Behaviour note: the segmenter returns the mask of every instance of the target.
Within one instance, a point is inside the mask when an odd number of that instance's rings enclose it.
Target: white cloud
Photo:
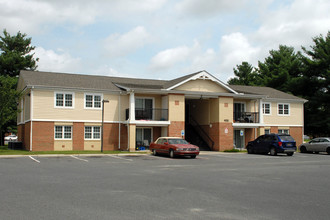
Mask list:
[[[124,56],[135,51],[136,50],[143,47],[144,45],[148,43],[150,39],[150,35],[149,34],[145,29],[144,27],[140,26],[139,26],[126,33],[121,35],[119,34],[113,34],[106,38],[104,42],[104,47],[106,51],[107,56],[112,57]]]
[[[55,0],[0,0],[0,18],[1,22],[0,27],[1,29],[6,28],[11,32],[19,30],[23,32],[33,33],[37,33],[54,25],[64,25],[83,26],[95,23],[97,19],[106,20],[112,18],[130,19],[134,15],[142,16],[146,13],[152,13],[161,8],[166,2],[166,0],[147,0],[143,1],[129,0],[114,0],[110,1],[106,0],[97,0],[93,1],[87,0]]]
[[[184,0],[178,3],[177,3],[175,7],[178,12],[193,16],[207,16],[205,17],[211,16],[222,13],[228,13],[239,10],[240,9],[244,7],[248,1],[246,0],[234,0],[236,1],[228,0]]]
[[[266,47],[268,49],[277,49],[279,44],[283,44],[296,47],[296,49],[300,49],[301,45],[309,45],[312,38],[320,34],[326,34],[330,26],[330,13],[329,15],[330,2],[326,0],[295,0],[291,5],[272,11],[268,11],[262,14],[260,18],[262,22],[259,29],[251,36],[251,40],[253,40],[262,46]]]
[[[196,52],[200,50],[200,46],[198,42],[195,40],[194,45],[191,47],[185,46],[181,46],[174,48],[167,49],[162,51],[157,54],[151,59],[151,63],[150,68],[154,70],[164,70],[169,69],[173,67],[177,64],[185,62],[189,59],[191,59],[195,54],[196,56]]]
[[[39,58],[38,66],[38,70],[42,71],[61,72],[78,72],[81,68],[81,62],[80,58],[75,58],[73,57],[68,53],[60,49],[56,52],[52,50],[47,50],[41,47],[37,47],[34,52],[35,52],[35,56],[33,57]]]

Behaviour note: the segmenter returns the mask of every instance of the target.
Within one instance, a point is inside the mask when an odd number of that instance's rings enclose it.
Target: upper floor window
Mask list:
[[[288,104],[280,104],[282,103],[278,104],[278,115],[289,115],[290,113],[290,105]]]
[[[262,106],[263,110],[263,114],[266,115],[270,115],[271,113],[271,104],[269,103],[263,103]]]
[[[73,107],[73,103],[74,95],[73,93],[63,92],[55,92],[55,107],[74,108]]]
[[[85,108],[92,108],[99,109],[101,108],[102,96],[101,94],[85,94]]]
[[[68,140],[72,138],[72,126],[55,126],[55,139],[68,139]]]

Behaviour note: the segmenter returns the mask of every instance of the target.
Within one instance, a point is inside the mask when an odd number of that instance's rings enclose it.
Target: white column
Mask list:
[[[259,101],[259,123],[262,124],[263,124],[263,112],[262,105],[263,103],[261,98]]]
[[[129,106],[129,121],[135,121],[135,99],[134,92],[132,92],[130,93]]]

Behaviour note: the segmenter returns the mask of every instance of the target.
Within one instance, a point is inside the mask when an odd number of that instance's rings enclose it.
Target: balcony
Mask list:
[[[139,120],[158,121],[168,121],[168,109],[159,109],[155,108],[149,109],[141,109],[137,108],[136,110],[135,108],[135,120]],[[129,116],[129,109],[126,109],[126,120],[128,120]]]
[[[259,113],[257,112],[234,112],[234,122],[237,123],[259,123]]]

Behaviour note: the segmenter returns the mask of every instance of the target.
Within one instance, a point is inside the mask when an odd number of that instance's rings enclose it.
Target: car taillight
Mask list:
[[[278,142],[278,144],[281,148],[282,145],[282,142]]]

